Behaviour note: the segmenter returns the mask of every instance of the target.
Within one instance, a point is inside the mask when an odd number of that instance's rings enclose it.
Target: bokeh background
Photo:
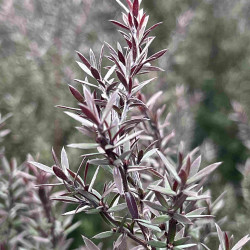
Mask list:
[[[223,190],[227,190],[222,214],[216,217],[220,220],[226,213],[228,220],[224,224],[223,230],[230,230],[237,239],[250,232],[250,199],[250,173],[249,151],[250,147],[250,129],[249,125],[250,105],[250,0],[156,0],[143,0],[143,7],[151,17],[150,24],[164,21],[153,33],[157,38],[151,46],[150,54],[167,47],[170,51],[158,62],[165,72],[159,74],[158,81],[146,89],[146,94],[151,95],[158,88],[165,92],[162,102],[167,104],[167,111],[172,113],[172,128],[175,132],[175,143],[184,141],[187,151],[200,145],[206,162],[223,161],[224,163],[209,182],[214,200]],[[75,63],[77,50],[86,55],[90,47],[98,54],[104,41],[114,45],[115,40],[122,40],[116,29],[108,20],[113,19],[120,19],[120,8],[114,0],[21,0],[0,0],[0,110],[2,114],[13,113],[12,118],[7,122],[11,133],[6,137],[4,146],[8,158],[15,157],[19,163],[25,161],[27,154],[39,155],[40,162],[52,165],[51,146],[58,154],[62,147],[70,143],[81,141],[78,132],[73,128],[76,124],[54,105],[62,104],[70,107],[76,105],[66,84],[74,84],[74,78],[85,78]],[[78,247],[82,243],[80,233],[90,236],[102,231],[105,226],[97,215],[81,215],[75,218],[83,223],[72,235],[75,239],[72,248]],[[73,170],[79,164],[81,152],[67,149]]]

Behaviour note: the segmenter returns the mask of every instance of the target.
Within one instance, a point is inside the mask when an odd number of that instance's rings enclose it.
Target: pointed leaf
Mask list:
[[[37,162],[35,162],[29,161],[31,162],[27,162],[38,168],[48,173],[54,174],[53,170],[52,169],[52,168]]]
[[[174,176],[175,180],[179,183],[181,183],[181,180],[176,171],[174,167],[164,155],[158,150],[157,152],[162,160],[167,170]]]
[[[84,236],[82,234],[82,237],[87,248],[87,250],[100,250],[93,242]]]

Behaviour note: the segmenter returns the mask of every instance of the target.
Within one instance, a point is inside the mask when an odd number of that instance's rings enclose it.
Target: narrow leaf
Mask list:
[[[176,171],[174,167],[164,155],[158,150],[157,152],[162,160],[167,170],[174,176],[175,180],[179,183],[181,183],[181,180]]]

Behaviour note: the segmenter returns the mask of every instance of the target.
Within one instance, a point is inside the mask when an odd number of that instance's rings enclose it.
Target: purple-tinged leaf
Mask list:
[[[138,131],[134,133],[128,136],[127,136],[123,139],[117,142],[114,147],[117,147],[124,144],[126,142],[133,139],[141,134],[143,131]]]
[[[54,166],[52,167],[53,171],[57,177],[67,182],[69,181],[68,177],[66,175],[62,170],[62,169],[56,166]]]
[[[91,65],[93,68],[97,68],[97,64],[95,55],[92,49],[90,49],[89,53],[90,57],[90,61]]]
[[[201,156],[200,156],[196,159],[195,159],[191,165],[190,169],[190,173],[189,176],[191,177],[196,174],[199,170],[201,162]]]
[[[169,49],[165,49],[163,50],[162,50],[149,57],[145,62],[146,63],[153,61],[163,56],[168,50]]]
[[[212,164],[207,167],[203,169],[199,172],[189,179],[187,180],[187,184],[192,184],[190,183],[196,182],[203,178],[207,176],[217,168],[222,162],[220,162]]]
[[[76,51],[76,52],[81,60],[87,67],[88,68],[90,69],[91,66],[89,62],[80,52]]]
[[[181,180],[176,171],[175,168],[165,156],[158,150],[157,152],[160,157],[162,160],[167,170],[174,176],[175,180],[179,183],[181,183]]]
[[[98,66],[98,71],[101,72],[101,67],[104,53],[104,45],[102,45],[99,59]]]
[[[168,203],[167,202],[161,193],[157,192],[155,192],[155,195],[157,199],[161,204],[163,206],[167,208],[169,207]]]
[[[110,98],[105,108],[102,113],[102,122],[105,121],[105,120],[111,111],[113,107],[113,105],[117,104],[116,103],[116,101],[118,94],[117,90],[116,92],[113,93]]]
[[[48,173],[54,174],[54,173],[51,167],[49,167],[43,164],[36,162],[31,161],[27,162],[38,168]]]
[[[185,216],[184,215],[175,213],[173,217],[173,218],[179,222],[184,224],[188,224],[192,225],[193,224],[190,219],[189,219]]]
[[[133,5],[133,13],[134,17],[137,17],[139,12],[139,0],[134,0]]]
[[[109,213],[118,212],[123,210],[127,208],[127,203],[122,203],[120,204],[119,204],[108,209],[107,212]]]
[[[125,192],[125,197],[128,208],[131,215],[133,219],[138,219],[139,217],[138,209],[137,206],[136,201],[132,193],[128,192]]]
[[[222,250],[226,250],[225,247],[225,240],[224,235],[220,227],[215,223],[216,229],[217,229],[217,233],[219,238],[220,244],[220,246]]]
[[[93,76],[89,68],[84,64],[80,62],[76,61],[80,68],[87,74],[92,77],[93,77]]]
[[[118,50],[118,57],[120,61],[123,65],[126,65],[125,59],[122,53]]]
[[[52,149],[52,154],[54,161],[57,166],[60,166],[60,163],[57,157],[53,148]]]
[[[237,243],[232,249],[233,250],[239,250],[246,244],[250,241],[250,239],[249,235],[247,235],[244,237],[239,241]]]
[[[119,22],[114,20],[111,20],[109,21],[116,25],[124,29],[129,30],[129,28],[125,25]]]
[[[158,192],[162,194],[163,194],[170,196],[175,196],[176,194],[177,193],[172,190],[168,188],[166,188],[159,186],[151,185],[147,188],[150,190],[154,190],[152,191]]]
[[[84,102],[84,98],[81,94],[77,89],[70,85],[68,85],[70,90],[72,94],[79,102],[83,103]]]
[[[67,171],[74,180],[74,182],[77,181],[80,185],[84,187],[84,183],[80,176],[69,169],[67,169]]]
[[[150,221],[140,220],[136,220],[139,222],[137,223],[147,228],[153,230],[151,231],[161,232],[161,230],[158,226],[152,225]]]
[[[165,213],[167,212],[167,208],[166,208],[161,205],[157,204],[157,203],[146,200],[142,200],[142,202],[146,204],[148,206],[158,211],[165,212]]]
[[[134,88],[133,87],[132,94],[133,96],[135,94],[145,86],[151,82],[156,79],[156,77],[145,81],[141,83],[140,84],[140,85]]]
[[[141,29],[144,23],[145,17],[146,17],[146,13],[144,13],[140,21],[139,28],[140,29]]]
[[[161,24],[163,23],[161,22],[155,24],[154,25],[145,31],[145,34],[146,36],[153,30]]]
[[[133,27],[133,20],[131,14],[129,12],[128,16],[128,20],[130,27]]]
[[[101,78],[100,74],[96,68],[92,67],[91,68],[91,72],[94,78],[98,80],[102,79]]]
[[[133,60],[136,61],[137,57],[137,47],[136,42],[133,36],[132,39],[132,46]]]
[[[84,236],[82,234],[82,237],[87,248],[87,250],[100,250],[100,248],[99,248],[90,240]]]
[[[96,124],[98,125],[100,123],[99,118],[100,117],[96,117],[89,108],[84,105],[81,104],[80,107],[83,113],[92,121]]]
[[[127,81],[123,75],[118,71],[116,71],[117,76],[118,78],[124,86],[127,90],[128,88],[128,86]]]
[[[124,192],[123,185],[121,174],[118,168],[119,167],[114,167],[113,172],[114,181],[118,190],[121,196]]]
[[[71,117],[82,124],[83,125],[89,127],[91,127],[95,125],[91,122],[87,120],[76,114],[69,112],[65,111],[64,113]]]

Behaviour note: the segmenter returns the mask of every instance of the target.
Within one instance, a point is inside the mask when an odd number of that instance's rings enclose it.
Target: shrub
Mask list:
[[[208,177],[221,163],[214,163],[200,170],[201,158],[198,154],[198,148],[187,154],[181,145],[178,150],[170,142],[172,135],[168,131],[168,117],[163,117],[165,106],[157,107],[156,102],[160,97],[161,92],[154,94],[149,100],[140,92],[143,88],[155,79],[155,71],[163,70],[151,64],[166,53],[166,48],[150,56],[148,55],[149,47],[155,38],[149,34],[161,23],[158,23],[147,29],[148,16],[140,8],[141,1],[137,0],[131,1],[127,0],[127,8],[121,1],[117,0],[123,9],[122,18],[123,22],[111,20],[118,28],[126,43],[124,48],[117,42],[117,48],[113,48],[110,44],[106,43],[110,53],[106,58],[113,64],[107,67],[106,75],[102,66],[104,54],[104,45],[98,58],[90,49],[90,61],[78,51],[77,53],[80,59],[79,66],[89,76],[82,80],[75,80],[83,86],[82,94],[76,87],[69,86],[71,93],[78,102],[78,108],[65,107],[65,113],[80,123],[79,132],[89,137],[92,141],[68,145],[73,148],[92,151],[83,154],[81,163],[76,173],[70,169],[66,151],[62,149],[61,162],[53,152],[54,165],[50,167],[33,161],[29,163],[58,178],[58,185],[64,184],[66,189],[64,194],[52,199],[62,202],[76,204],[76,209],[65,214],[69,215],[83,212],[90,214],[99,214],[110,227],[110,231],[102,232],[92,238],[99,240],[113,236],[117,238],[113,244],[113,249],[126,249],[127,245],[136,247],[133,249],[197,249],[202,247],[208,249],[206,244],[215,225],[219,239],[219,250],[240,249],[249,241],[249,237],[245,236],[232,248],[232,240],[227,233],[221,231],[220,227],[214,223],[214,217],[211,213],[221,197],[212,204],[209,193],[204,191],[203,184]],[[102,188],[97,190],[96,185],[96,179],[102,168],[105,172],[105,180],[102,184]],[[89,239],[82,236],[88,250],[101,249]],[[90,180],[88,168],[97,168]],[[150,79],[143,79],[146,74],[150,74]]]

